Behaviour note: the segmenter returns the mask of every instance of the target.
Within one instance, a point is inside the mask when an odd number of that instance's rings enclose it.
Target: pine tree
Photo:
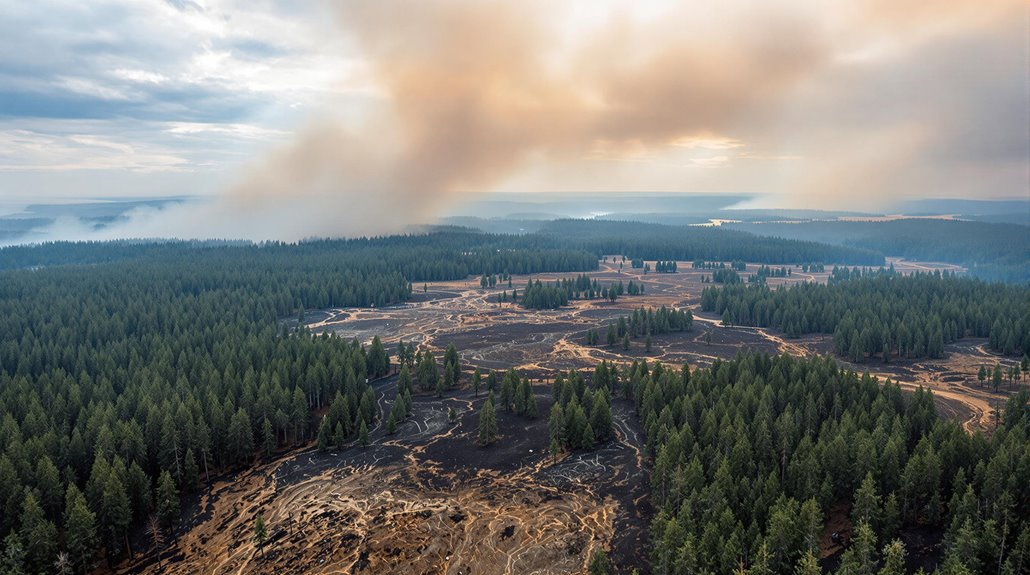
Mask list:
[[[267,539],[267,528],[263,516],[258,515],[255,521],[254,530],[254,538],[255,544],[261,553],[262,557],[264,555],[263,547]]]
[[[500,400],[502,407],[505,411],[510,411],[513,403],[514,396],[516,391],[515,387],[520,380],[514,369],[509,369],[501,383],[500,394]]]
[[[108,473],[103,488],[100,518],[102,524],[106,529],[112,549],[117,549],[123,537],[127,554],[131,557],[132,553],[129,543],[127,530],[132,518],[130,504],[123,483],[116,473]]]
[[[378,335],[376,335],[372,341],[367,358],[367,371],[370,376],[374,378],[382,377],[389,373],[389,367],[390,363],[389,356]]]
[[[809,550],[800,558],[794,571],[795,575],[821,575],[822,571],[819,565],[818,560],[812,550]]]
[[[327,451],[332,443],[332,432],[329,427],[328,417],[323,417],[319,427],[317,444],[320,451]]]
[[[492,392],[480,410],[479,419],[478,441],[480,445],[486,446],[496,441],[498,434],[498,428],[497,419],[494,406]]]
[[[276,446],[276,437],[270,420],[266,417],[263,422],[262,427],[262,444],[265,457],[267,458],[271,457],[275,450]]]
[[[602,443],[607,441],[611,438],[612,418],[609,403],[606,392],[599,392],[595,396],[591,410],[589,424],[594,433],[593,437],[596,443]]]
[[[552,406],[548,423],[549,434],[552,442],[560,446],[566,446],[565,421],[565,414],[559,402],[556,399]]]
[[[407,363],[403,363],[400,368],[398,379],[398,390],[401,392],[413,390],[411,373]]]
[[[878,526],[880,519],[880,498],[876,492],[876,484],[871,472],[868,472],[861,484],[854,494],[854,502],[852,510],[852,523],[857,524],[864,522],[872,526]]]
[[[76,570],[83,572],[88,572],[93,568],[95,552],[98,543],[96,531],[96,516],[89,508],[83,495],[74,484],[70,484],[67,489],[66,500],[66,507],[64,515],[65,545],[72,563]]]
[[[25,555],[25,563],[29,571],[35,573],[40,573],[49,569],[53,562],[57,551],[57,529],[53,522],[46,519],[44,512],[32,490],[27,490],[22,507],[20,537],[24,543]]]
[[[438,366],[435,357],[431,351],[426,351],[417,367],[416,373],[420,389],[424,391],[429,391],[437,388],[439,377]]]
[[[449,344],[445,352],[444,361],[445,370],[450,366],[451,372],[448,378],[447,388],[449,389],[458,385],[459,385],[461,373],[460,358],[454,344]]]
[[[369,444],[369,434],[367,426],[364,419],[361,419],[359,427],[359,442],[363,448],[367,447]]]
[[[228,448],[231,458],[234,463],[239,463],[249,460],[254,454],[253,436],[252,429],[249,417],[244,409],[240,408],[232,418],[228,430],[228,436],[227,440]]]
[[[895,539],[883,547],[883,564],[877,575],[905,575],[905,545],[899,540]]]
[[[159,522],[162,528],[173,532],[178,525],[181,516],[179,494],[176,488],[174,481],[171,476],[167,471],[162,471],[159,476],[155,492],[155,506]]]
[[[874,575],[876,564],[875,550],[876,540],[875,533],[867,521],[857,524],[852,545],[843,556],[840,569],[845,573],[856,575]]]
[[[603,549],[596,549],[592,555],[588,568],[589,575],[610,575],[612,567],[607,555]]]
[[[812,553],[819,553],[819,542],[823,527],[823,520],[821,508],[817,500],[813,497],[808,499],[801,505],[798,524],[801,531],[802,541],[803,547]]]
[[[185,454],[183,464],[183,489],[187,491],[192,491],[196,489],[199,484],[199,470],[194,453],[192,448],[188,448]]]
[[[901,525],[901,520],[897,497],[895,493],[891,493],[885,500],[880,522],[881,528],[881,533],[884,538],[893,538],[897,533]]]
[[[345,449],[347,438],[348,436],[342,423],[343,422],[339,422],[335,425],[332,437],[332,442],[337,449]]]
[[[588,421],[581,435],[579,447],[586,451],[594,450],[596,443],[594,430]]]

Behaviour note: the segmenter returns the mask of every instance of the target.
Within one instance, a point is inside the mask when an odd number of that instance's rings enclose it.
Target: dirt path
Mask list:
[[[366,341],[380,334],[389,345],[401,340],[422,344],[441,353],[448,343],[454,343],[466,362],[488,369],[505,369],[513,365],[528,372],[591,367],[602,360],[624,363],[643,358],[670,363],[709,364],[717,358],[731,358],[743,348],[805,356],[831,352],[826,336],[815,335],[793,340],[766,329],[737,326],[722,326],[720,320],[697,312],[702,290],[709,285],[701,282],[702,275],[711,276],[711,270],[692,270],[689,262],[680,262],[678,274],[643,273],[643,269],[631,269],[628,260],[620,270],[617,258],[610,257],[589,275],[603,286],[630,281],[644,286],[644,295],[622,297],[615,303],[598,300],[579,300],[560,310],[530,310],[513,303],[497,303],[501,291],[510,291],[506,282],[494,289],[480,290],[477,278],[427,284],[428,292],[416,291],[414,302],[383,309],[328,310],[309,326]],[[855,370],[870,370],[880,377],[890,377],[909,390],[921,385],[936,392],[943,414],[961,419],[967,429],[991,429],[996,404],[1005,397],[961,383],[973,378],[981,363],[991,365],[999,359],[985,352],[982,345],[960,343],[950,346],[945,360],[882,365],[878,361],[854,365]],[[617,345],[586,346],[586,332],[595,328],[603,338],[607,325],[638,308],[664,306],[693,309],[696,323],[692,332],[653,336],[653,350],[648,354],[639,340],[633,340],[628,351]],[[946,264],[908,261],[894,258],[889,261],[900,274],[938,270],[962,272],[962,267]],[[791,277],[768,279],[770,287],[808,281],[826,282],[830,272],[805,272],[793,267]],[[575,274],[541,274],[513,277],[512,286],[521,292],[529,280],[552,281]],[[754,273],[758,265],[749,264],[743,274]]]

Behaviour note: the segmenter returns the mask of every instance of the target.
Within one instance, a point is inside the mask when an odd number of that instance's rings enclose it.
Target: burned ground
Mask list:
[[[680,262],[678,274],[646,273],[608,257],[591,276],[605,286],[610,283],[634,281],[645,286],[644,295],[620,297],[615,303],[599,300],[579,300],[559,310],[530,310],[512,302],[498,303],[498,295],[509,288],[506,281],[491,289],[480,289],[478,278],[425,284],[425,291],[417,290],[415,301],[385,309],[331,310],[319,321],[308,322],[315,331],[327,330],[366,342],[378,334],[389,345],[401,340],[441,351],[450,343],[456,344],[465,362],[485,369],[505,369],[513,366],[521,370],[544,373],[573,368],[592,369],[601,359],[623,363],[643,358],[673,364],[708,365],[717,358],[728,359],[743,350],[804,355],[832,353],[832,339],[827,335],[813,334],[792,340],[774,330],[722,325],[719,318],[699,313],[700,293],[707,285],[700,281],[712,271],[691,269],[689,262]],[[1008,361],[986,351],[983,340],[965,339],[948,346],[946,358],[935,360],[898,360],[884,365],[878,358],[849,366],[897,381],[907,390],[922,386],[934,390],[941,414],[962,421],[968,430],[989,430],[1007,393],[978,388],[975,375],[980,365]],[[586,346],[586,333],[596,328],[603,341],[607,325],[640,307],[664,306],[692,309],[696,317],[692,331],[655,335],[651,352],[646,352],[643,339],[633,339],[628,351],[621,344]],[[795,267],[790,277],[767,279],[771,287],[807,281],[826,282],[832,266],[826,266],[826,272],[806,273]],[[900,274],[937,270],[962,271],[958,266],[896,260],[890,261]],[[538,274],[532,278],[550,282],[569,274]],[[515,276],[511,285],[520,291],[530,278]],[[756,272],[758,266],[750,263],[741,276]]]
[[[547,573],[582,573],[594,549],[606,548],[618,566],[642,567],[650,509],[647,502],[648,477],[641,454],[642,436],[630,403],[617,399],[612,406],[617,439],[591,452],[575,452],[555,458],[548,454],[547,417],[531,419],[499,411],[500,440],[486,448],[476,445],[479,409],[486,397],[463,388],[440,397],[415,395],[412,415],[390,436],[380,423],[370,430],[371,444],[366,448],[354,445],[322,452],[306,450],[215,484],[198,506],[205,514],[179,539],[177,555],[169,554],[159,567],[153,556],[144,558],[129,572],[224,573]],[[388,411],[396,389],[395,377],[375,383],[381,411]],[[269,541],[260,551],[253,542],[253,525],[260,514],[269,524]],[[542,415],[551,407],[549,387],[534,388]],[[451,407],[457,412],[454,422],[447,415]]]
[[[370,430],[371,444],[366,448],[355,445],[322,453],[308,448],[218,482],[193,505],[197,512],[160,566],[152,552],[123,571],[139,573],[541,573],[583,573],[593,550],[606,549],[621,573],[637,567],[646,573],[647,533],[652,514],[647,496],[649,482],[641,429],[630,403],[620,398],[612,402],[616,440],[591,452],[566,454],[554,460],[547,452],[550,391],[542,382],[535,389],[540,417],[534,420],[499,411],[501,439],[489,447],[477,447],[478,410],[485,398],[466,388],[446,393],[444,397],[416,394],[411,417],[389,436],[380,421]],[[546,381],[556,370],[591,369],[600,359],[623,363],[643,358],[673,364],[706,365],[748,349],[806,355],[831,352],[831,336],[813,334],[795,340],[765,329],[722,326],[718,319],[698,313],[702,276],[711,274],[682,263],[678,274],[646,274],[607,261],[593,276],[602,282],[642,283],[644,295],[622,297],[615,303],[597,300],[576,301],[559,310],[530,310],[496,300],[507,284],[488,290],[480,289],[477,278],[418,286],[410,303],[378,309],[338,309],[306,314],[309,328],[367,342],[378,334],[390,349],[401,340],[440,352],[451,342],[459,349],[467,370],[519,368],[525,374]],[[963,422],[968,430],[988,429],[1005,394],[977,387],[975,373],[981,364],[991,365],[1000,359],[986,351],[983,340],[966,339],[948,346],[946,359],[857,363],[853,368],[897,381],[904,387],[927,386],[935,392],[940,413]],[[691,308],[696,318],[691,331],[656,335],[649,354],[639,338],[624,351],[621,344],[586,346],[586,331],[597,328],[603,340],[607,324],[641,306]],[[388,413],[396,388],[395,378],[374,382],[381,413]],[[261,551],[253,543],[253,524],[259,514],[269,523],[270,540]],[[827,275],[797,272],[789,278],[770,278],[770,284],[826,280]],[[894,262],[899,271],[927,270],[928,264]],[[521,291],[529,277],[514,277],[513,286]],[[554,280],[563,274],[542,274],[532,279]],[[449,407],[458,415],[449,421]]]

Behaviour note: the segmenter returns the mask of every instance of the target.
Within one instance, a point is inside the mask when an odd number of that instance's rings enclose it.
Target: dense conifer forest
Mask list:
[[[762,284],[708,287],[702,292],[701,306],[704,311],[720,314],[726,324],[777,328],[792,336],[810,333],[833,333],[836,351],[854,361],[860,361],[867,357],[942,357],[946,344],[967,336],[989,338],[990,349],[1006,354],[1023,354],[1030,348],[1030,287],[993,283],[936,272],[903,276],[887,271],[867,271],[836,268],[827,285],[807,283],[785,288],[772,289]]]
[[[58,265],[0,272],[0,534],[5,552],[30,573],[48,571],[58,550],[66,551],[77,571],[95,564],[101,545],[114,557],[132,554],[129,532],[155,514],[166,529],[178,524],[179,495],[197,489],[212,473],[247,465],[278,450],[313,440],[311,412],[328,405],[330,416],[321,440],[339,443],[360,435],[379,417],[366,380],[387,374],[390,356],[376,338],[369,348],[331,336],[316,336],[278,321],[307,309],[334,306],[382,306],[407,300],[411,281],[460,278],[472,273],[575,271],[596,268],[597,260],[589,253],[565,250],[459,249],[463,231],[430,246],[428,235],[382,241],[247,245],[195,243],[89,245],[64,252],[64,244],[6,249],[0,257],[8,263],[85,261],[102,254],[107,263]],[[452,386],[459,374],[447,358],[442,376]]]
[[[539,280],[530,281],[520,294],[516,291],[512,293],[512,298],[526,308],[535,309],[555,309],[567,305],[570,301],[584,299],[601,299],[614,302],[621,296],[625,294],[634,295],[641,293],[642,287],[630,280],[628,286],[621,281],[611,282],[607,285],[602,285],[597,279],[592,280],[584,273],[574,278],[568,278],[546,283]]]
[[[836,573],[894,575],[915,570],[906,560],[905,539],[918,532],[944,532],[943,557],[912,557],[916,561],[943,561],[939,573],[1025,573],[1030,563],[1030,469],[1030,412],[1025,391],[1009,400],[1002,426],[990,437],[968,434],[956,423],[938,418],[930,391],[905,395],[897,385],[843,370],[832,359],[748,354],[695,371],[640,364],[626,376],[647,434],[647,445],[653,454],[652,497],[658,512],[652,527],[652,567],[655,574],[716,573],[820,573],[819,547],[829,515],[845,513],[853,532]]]
[[[40,267],[73,264],[93,264],[125,260],[168,259],[266,259],[273,258],[311,260],[329,264],[343,260],[376,261],[411,280],[441,280],[476,275],[535,273],[545,266],[554,271],[583,271],[595,269],[596,261],[580,261],[588,252],[596,260],[605,255],[622,254],[635,259],[660,260],[742,260],[772,264],[789,264],[811,261],[824,261],[852,265],[880,265],[885,262],[880,252],[804,241],[765,238],[742,232],[724,229],[593,220],[561,220],[544,224],[539,232],[522,235],[493,234],[452,227],[439,227],[425,233],[353,239],[313,240],[293,244],[278,242],[255,244],[243,242],[150,242],[128,241],[104,242],[58,242],[0,248],[0,269]],[[562,269],[548,261],[556,258],[569,260]],[[517,255],[528,249],[536,254],[532,259]]]
[[[1030,229],[1025,225],[937,219],[902,219],[891,221],[820,221],[785,223],[729,223],[729,228],[777,238],[791,238],[871,250],[884,255],[927,261],[938,261],[962,264],[969,268],[972,275],[989,281],[1030,282],[1030,268],[1026,264],[1030,256]],[[821,261],[834,262],[831,258]]]
[[[390,306],[412,298],[412,283],[477,277],[494,288],[514,274],[593,271],[602,253],[626,253],[631,259],[693,258],[729,284],[704,289],[701,306],[729,323],[776,327],[792,335],[820,331],[835,334],[838,351],[859,360],[869,355],[938,356],[946,343],[967,335],[989,337],[992,348],[1009,354],[1027,351],[1027,288],[937,274],[909,276],[837,268],[828,285],[805,284],[782,290],[740,283],[738,257],[770,262],[883,260],[871,252],[801,242],[761,240],[726,230],[657,230],[657,240],[631,232],[637,224],[566,221],[535,235],[505,236],[453,229],[385,238],[257,244],[226,242],[51,244],[0,249],[0,573],[47,573],[61,551],[76,572],[133,555],[133,536],[151,522],[172,533],[180,521],[180,496],[197,490],[215,476],[315,441],[322,449],[368,440],[377,424],[391,434],[411,412],[412,393],[441,394],[465,383],[456,348],[449,346],[440,364],[431,351],[400,344],[394,363],[378,338],[366,343],[311,333],[300,324],[306,308]],[[1018,571],[1030,555],[1026,495],[1012,486],[1027,481],[1026,402],[1011,401],[1001,430],[989,439],[967,436],[954,425],[937,420],[929,394],[903,398],[899,389],[840,371],[831,361],[749,356],[692,373],[636,361],[629,368],[600,363],[589,380],[573,371],[557,376],[548,424],[551,454],[592,449],[613,439],[611,401],[619,394],[636,402],[654,459],[654,492],[660,513],[654,525],[653,566],[658,573],[732,570],[744,563],[755,573],[788,572],[811,559],[813,532],[838,503],[856,507],[857,541],[844,566],[894,565],[901,550],[892,540],[911,525],[947,531],[948,565],[979,570],[993,560]],[[537,419],[537,402],[529,379],[512,370],[472,375],[471,386],[491,395],[481,408],[478,442],[488,446],[506,433],[497,427],[499,410]],[[552,308],[577,298],[615,298],[643,293],[639,282],[603,284],[583,274],[553,283],[534,282],[512,296],[525,307]],[[663,307],[637,310],[607,326],[606,343],[630,351],[630,340],[664,333],[691,329],[691,312]],[[390,372],[398,368],[398,388],[389,413],[379,413],[369,382]],[[705,265],[718,258],[735,261],[731,267]],[[601,344],[599,333],[589,329],[588,344]]]

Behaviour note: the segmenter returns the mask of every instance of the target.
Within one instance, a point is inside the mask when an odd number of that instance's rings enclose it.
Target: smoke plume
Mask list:
[[[981,42],[1017,3],[997,0],[972,15],[960,2],[949,2],[917,22],[894,2],[849,5],[855,12],[839,19],[799,3],[726,2],[717,7],[675,6],[647,19],[618,8],[589,19],[543,2],[377,0],[341,3],[336,11],[342,33],[352,37],[379,90],[379,98],[356,122],[328,112],[312,119],[289,144],[251,168],[215,205],[170,211],[139,226],[150,234],[294,239],[311,236],[347,236],[395,231],[431,220],[455,198],[494,188],[542,165],[565,167],[561,180],[588,187],[614,182],[600,157],[617,163],[699,145],[719,150],[714,156],[690,159],[692,172],[677,169],[662,173],[667,187],[684,191],[775,192],[781,205],[874,207],[877,201],[949,179],[951,194],[965,192],[950,173],[958,156],[968,163],[968,123],[997,124],[998,115],[1013,112],[1012,97],[1000,111],[985,109],[979,99],[984,87],[969,88],[947,74],[963,69],[988,87],[1012,73],[1012,65],[997,61],[975,66],[972,58],[1004,52],[1025,27],[1017,18],[994,44]],[[1006,176],[997,178],[999,186],[1012,185],[1011,153],[1024,150],[1025,132],[1001,146]],[[906,74],[935,79],[928,83],[940,96],[927,100]],[[853,47],[882,46],[902,54],[889,57]],[[645,173],[627,185],[654,182]],[[964,45],[984,47],[969,56]],[[1004,81],[1005,94],[1020,92]]]

